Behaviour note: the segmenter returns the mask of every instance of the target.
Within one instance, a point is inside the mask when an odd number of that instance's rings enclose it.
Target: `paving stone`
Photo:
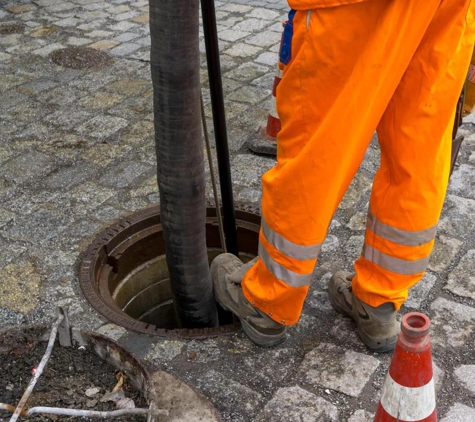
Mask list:
[[[59,32],[59,28],[55,26],[40,26],[34,30],[29,33],[30,36],[37,38],[45,37],[52,34]]]
[[[133,18],[132,20],[133,22],[142,23],[148,23],[149,21],[149,13],[145,13],[143,14],[142,14]]]
[[[86,108],[99,109],[107,109],[115,105],[125,98],[121,96],[116,94],[110,93],[100,93],[91,96],[83,97],[78,103]]]
[[[438,233],[452,238],[456,237],[463,240],[475,227],[475,219],[472,218],[475,213],[475,200],[460,197],[453,195],[447,195],[441,218],[438,225]]]
[[[71,187],[79,184],[93,177],[96,168],[88,163],[75,162],[74,166],[68,167],[63,168],[55,172],[47,177],[44,182],[47,187],[51,189],[67,189]]]
[[[179,340],[164,340],[159,342],[154,346],[150,349],[145,359],[155,363],[166,364],[170,363],[175,357],[181,354],[182,350],[185,346],[186,342]]]
[[[360,409],[361,410],[357,410],[349,419],[348,422],[373,422],[374,416],[375,415],[367,411]]]
[[[449,189],[449,193],[468,198],[475,199],[475,193],[472,188],[475,182],[475,167],[467,164],[461,164],[458,168],[454,169],[454,171],[450,179]]]
[[[247,154],[239,154],[232,161],[231,169],[232,173],[232,179],[235,184],[250,187],[260,187],[261,183],[261,179],[264,167],[265,171],[271,169],[275,164],[274,160],[264,157]],[[251,172],[248,170],[254,170]]]
[[[5,179],[13,181],[16,183],[23,183],[31,179],[40,179],[52,171],[55,167],[54,161],[50,156],[34,151],[30,151],[12,159],[2,165],[2,169]]]
[[[366,229],[367,213],[365,212],[356,212],[351,218],[347,226],[349,228],[352,230],[357,231],[362,231]]]
[[[444,289],[448,290],[457,295],[470,298],[475,299],[475,277],[474,273],[475,263],[475,248],[467,252],[454,270],[449,275],[448,281],[444,288]]]
[[[21,86],[16,88],[19,91],[27,94],[31,94],[35,95],[39,93],[50,89],[55,87],[59,84],[58,83],[50,80],[37,80]]]
[[[106,40],[101,40],[90,45],[90,47],[95,49],[102,50],[107,50],[112,48],[115,47],[120,44],[118,41]]]
[[[134,33],[130,32],[125,32],[114,38],[115,41],[123,42],[127,42],[139,37],[139,34]]]
[[[467,406],[460,403],[455,403],[450,409],[448,413],[439,421],[442,422],[467,422],[475,420],[475,409]]]
[[[0,228],[6,225],[15,218],[15,214],[11,212],[4,209],[0,208]]]
[[[123,327],[119,326],[115,324],[110,323],[104,325],[100,327],[96,330],[98,333],[106,336],[114,340],[114,341],[118,341],[127,331],[128,330]]]
[[[243,82],[253,80],[269,72],[268,68],[261,65],[256,64],[252,63],[246,63],[228,72],[223,75],[227,78]],[[273,86],[269,86],[269,90],[271,90]]]
[[[275,53],[271,52],[265,52],[261,54],[255,59],[255,62],[260,63],[271,66],[276,66],[278,62],[278,57]]]
[[[19,264],[9,264],[0,270],[0,305],[13,311],[25,314],[33,310],[37,306],[39,299],[39,293],[41,278],[36,268],[30,262]]]
[[[113,32],[109,31],[101,30],[94,30],[89,33],[84,34],[88,37],[95,38],[107,38],[113,36]]]
[[[120,21],[129,20],[137,16],[138,14],[138,12],[134,10],[129,12],[121,13],[116,15],[112,15],[111,17],[113,20]]]
[[[280,13],[263,8],[255,8],[249,13],[245,15],[246,19],[254,18],[264,20],[268,20],[275,21],[280,15]]]
[[[141,45],[134,43],[126,43],[124,44],[119,45],[121,46],[116,47],[111,50],[111,54],[112,54],[116,56],[122,57],[126,56],[142,47]]]
[[[428,268],[433,271],[440,272],[444,271],[452,261],[462,248],[463,242],[460,241],[454,238],[451,238],[443,235],[439,235],[436,240],[432,254],[430,260]]]
[[[332,235],[327,235],[323,244],[322,245],[322,254],[327,254],[333,252],[334,252],[339,249],[340,245],[339,239],[336,236]]]
[[[90,118],[92,114],[92,112],[86,110],[82,110],[77,108],[72,107],[67,109],[63,108],[45,117],[46,122],[55,126],[58,126],[65,130],[69,130],[73,128],[80,123]]]
[[[434,314],[431,319],[433,330],[436,334],[432,336],[432,340],[433,344],[443,347],[456,348],[461,348],[466,346],[468,342],[472,338],[475,327],[475,308],[439,297],[431,305],[431,310]]]
[[[18,258],[27,250],[26,246],[18,242],[7,241],[0,237],[0,268],[4,267],[8,264],[18,262]]]
[[[126,21],[122,21],[108,27],[112,30],[115,31],[127,31],[138,26],[136,25],[138,24]]]
[[[420,309],[422,303],[427,297],[427,296],[436,283],[437,277],[434,275],[426,272],[421,281],[414,286],[410,289],[408,298],[404,304],[405,307],[415,309],[417,310]]]
[[[78,25],[82,20],[76,18],[70,17],[68,18],[56,21],[53,23],[57,26],[64,27],[74,27]]]
[[[244,38],[250,34],[251,33],[247,32],[238,31],[230,29],[225,29],[227,30],[220,31],[219,34],[219,39],[227,41],[234,42],[240,39]]]
[[[114,6],[107,9],[107,13],[108,12],[112,14],[118,14],[130,11],[130,7],[127,5],[121,5],[117,6]]]
[[[126,155],[126,153],[130,151],[132,147],[128,145],[119,144],[119,145],[100,144],[96,144],[89,147],[86,152],[82,153],[82,158],[95,164],[101,166],[105,167],[118,158]]]
[[[122,129],[126,127],[128,124],[127,120],[118,117],[103,115],[99,115],[86,122],[77,128],[77,132],[84,135],[87,135],[94,138],[103,139],[107,138]]]
[[[84,45],[92,43],[90,42],[92,41],[88,38],[85,38],[69,37],[67,43],[67,44],[75,46],[80,46]]]
[[[6,62],[10,60],[12,56],[9,54],[5,54],[7,53],[0,52],[0,62]]]
[[[97,20],[106,19],[110,16],[109,15],[101,10],[93,10],[95,11],[91,11],[84,13],[82,13],[79,15],[83,21],[92,21]]]
[[[256,104],[268,98],[271,92],[270,89],[262,89],[257,87],[245,86],[234,91],[227,96],[228,99],[239,102],[250,104]],[[268,107],[265,108],[268,109]]]
[[[255,415],[255,409],[259,407],[263,399],[259,393],[233,380],[214,370],[210,370],[203,375],[199,375],[196,380],[196,387],[208,396],[214,405],[219,409],[221,414],[224,414],[225,419],[242,422],[251,420]]]
[[[460,365],[455,369],[454,373],[457,378],[463,385],[463,386],[473,394],[475,394],[475,365]]]
[[[184,353],[187,356],[188,360],[199,363],[207,363],[221,360],[221,351],[216,341],[216,340],[209,339],[202,341],[195,341],[195,340],[188,342]]]
[[[261,48],[243,43],[235,43],[232,47],[226,50],[226,54],[227,54],[234,57],[248,57],[253,56],[258,53],[261,49]]]
[[[329,402],[297,386],[279,389],[271,400],[265,406],[261,414],[256,418],[256,422],[262,422],[266,421],[273,422],[306,421],[339,421],[339,415],[338,408]]]
[[[64,46],[63,45],[58,43],[54,43],[33,51],[32,54],[39,55],[43,57],[47,57],[48,56],[54,51],[64,48]]]
[[[45,8],[45,11],[49,13],[61,12],[62,11],[73,9],[79,7],[75,4],[70,2],[65,1],[67,2],[62,2],[58,4],[51,5]]]
[[[339,206],[339,209],[349,209],[355,207],[356,203],[360,201],[364,195],[368,195],[371,187],[371,180],[365,175],[360,173],[355,176],[350,185],[350,186],[342,200]]]
[[[224,11],[226,11],[234,13],[245,13],[253,9],[251,8],[253,7],[229,3],[219,7],[219,10]]]
[[[22,34],[11,34],[9,35],[2,35],[2,37],[0,39],[0,45],[10,46],[11,45],[16,45],[20,43],[21,35]]]
[[[379,367],[379,361],[373,357],[341,348],[332,344],[323,343],[307,354],[300,369],[300,373],[304,382],[314,387],[321,387],[335,390],[353,397],[358,397],[374,372]]]
[[[102,28],[105,24],[105,21],[103,20],[94,20],[96,21],[86,23],[78,26],[77,29],[79,29],[82,31],[89,31],[98,30],[98,28]],[[88,36],[87,33],[86,36]]]
[[[102,185],[107,186],[118,188],[125,188],[130,186],[137,180],[150,175],[151,166],[142,163],[130,162],[124,162],[118,166],[113,168],[102,177],[99,181]]]
[[[12,6],[6,7],[6,10],[11,13],[18,14],[24,13],[27,12],[34,10],[36,10],[36,6],[35,6],[31,4],[26,4],[22,5]]]

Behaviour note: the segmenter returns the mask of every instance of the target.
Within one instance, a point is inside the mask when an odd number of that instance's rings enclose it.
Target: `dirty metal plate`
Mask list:
[[[51,57],[53,62],[61,66],[74,69],[96,68],[106,66],[110,64],[112,60],[110,56],[106,52],[86,47],[70,47],[58,50],[53,52]]]

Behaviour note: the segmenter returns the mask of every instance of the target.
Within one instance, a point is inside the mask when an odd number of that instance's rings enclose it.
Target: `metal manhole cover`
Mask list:
[[[52,61],[57,64],[69,68],[76,69],[95,68],[104,66],[110,64],[112,59],[108,54],[102,51],[90,48],[82,47],[71,47],[57,50],[52,53]]]
[[[0,25],[0,35],[16,34],[20,34],[23,33],[25,28],[24,25],[18,24],[6,24],[4,25]]]
[[[166,261],[159,207],[154,207],[135,214],[113,225],[100,234],[86,252],[80,267],[79,282],[85,297],[97,311],[113,322],[135,331],[164,337],[207,338],[234,332],[240,328],[239,323],[234,323],[229,313],[220,313],[220,324],[219,328],[187,329],[178,328],[179,323],[174,310],[173,300]],[[237,230],[240,255],[245,262],[257,255],[259,232],[261,219],[258,208],[248,205],[236,205]],[[209,262],[221,252],[219,229],[215,207],[210,205],[207,209],[206,230],[206,239]]]

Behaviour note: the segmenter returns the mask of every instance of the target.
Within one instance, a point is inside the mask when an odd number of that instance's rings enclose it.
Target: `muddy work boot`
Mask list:
[[[398,334],[400,330],[400,321],[398,316],[392,303],[386,303],[378,307],[372,307],[361,301],[353,294],[351,281],[355,275],[344,271],[339,271],[333,275],[329,282],[328,290],[330,301],[337,312],[350,317],[357,323],[359,336],[366,345],[373,351],[382,353],[393,350],[396,344]]]
[[[276,322],[251,304],[243,295],[241,287],[241,282],[245,274],[257,260],[256,259],[246,264],[233,255],[226,253],[218,256],[214,259],[211,265],[211,274],[214,286],[215,298],[222,308],[231,312],[239,318],[244,332],[255,344],[261,347],[271,347],[284,341],[286,334],[286,327]]]

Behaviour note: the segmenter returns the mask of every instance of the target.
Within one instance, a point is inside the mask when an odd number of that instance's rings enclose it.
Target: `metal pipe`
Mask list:
[[[225,112],[223,94],[218,41],[214,0],[201,0],[202,16],[209,80],[216,145],[219,175],[226,243],[226,247],[228,252],[238,256],[238,244],[231,175]]]
[[[160,197],[160,210],[167,261],[176,312],[183,328],[209,327],[217,325],[217,311],[212,289],[212,283],[209,268],[205,235],[206,211],[204,158],[201,134],[200,101],[199,14],[199,0],[150,0],[151,66],[153,86],[155,137],[157,160],[157,174]]]

